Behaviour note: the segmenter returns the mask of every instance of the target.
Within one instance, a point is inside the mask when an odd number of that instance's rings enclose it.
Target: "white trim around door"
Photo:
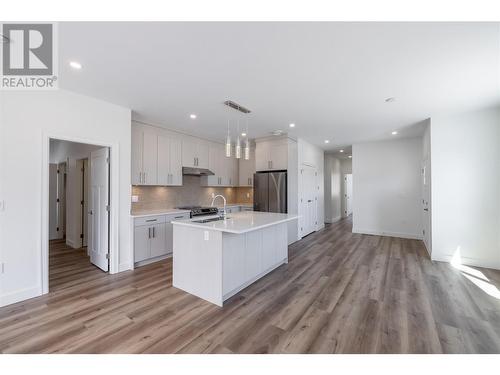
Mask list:
[[[65,141],[76,142],[95,145],[105,147],[109,147],[110,157],[110,207],[109,230],[109,273],[113,274],[120,271],[119,266],[119,198],[120,194],[119,187],[119,164],[120,166],[119,143],[114,143],[98,142],[88,139],[68,136],[64,134],[42,133],[42,147],[41,168],[42,172],[41,179],[41,193],[42,197],[41,202],[41,249],[40,253],[41,277],[41,294],[45,294],[49,292],[49,270],[48,266],[49,254],[49,166],[50,139],[56,139]],[[130,259],[133,259],[133,247],[131,247]]]

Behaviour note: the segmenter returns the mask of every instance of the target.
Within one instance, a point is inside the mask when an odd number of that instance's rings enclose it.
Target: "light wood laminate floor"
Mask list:
[[[51,242],[50,269],[50,294],[23,302],[0,308],[0,352],[9,353],[500,353],[500,301],[495,294],[500,284],[500,271],[473,268],[455,269],[450,264],[431,262],[421,241],[356,234],[351,233],[352,221],[345,219],[305,238],[289,247],[290,261],[232,298],[221,308],[172,287],[172,261],[167,260],[115,275],[109,275],[91,266],[84,250],[69,249],[61,242]],[[492,296],[482,290],[489,288]]]

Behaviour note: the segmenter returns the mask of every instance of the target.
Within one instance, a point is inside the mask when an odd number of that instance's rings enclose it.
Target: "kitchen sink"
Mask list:
[[[207,223],[211,222],[218,221],[226,219],[229,219],[229,217],[223,218],[225,217],[214,217],[216,218],[211,218],[198,220],[194,220],[191,222],[198,223]]]

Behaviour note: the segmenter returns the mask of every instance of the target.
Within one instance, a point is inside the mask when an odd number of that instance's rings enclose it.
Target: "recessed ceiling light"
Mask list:
[[[241,136],[246,137],[247,135],[244,131],[242,134],[241,132]]]
[[[338,152],[343,153],[345,151],[342,149]]]
[[[79,62],[73,61],[72,60],[69,64],[72,68],[77,69],[78,69],[78,70],[82,68],[82,66]]]
[[[331,141],[328,140],[325,140],[324,143],[327,144]]]
[[[388,97],[390,98],[387,98],[386,97],[385,102],[389,103],[392,102],[393,102],[397,99],[394,97]]]
[[[196,119],[197,117],[197,115],[195,114],[190,114],[190,118],[192,119]]]
[[[352,158],[352,155],[349,155],[348,158]]]
[[[396,135],[399,133],[396,131],[392,131],[391,135],[392,133],[392,135]]]
[[[289,126],[290,128],[294,128],[295,126],[295,124],[294,123],[290,123]]]

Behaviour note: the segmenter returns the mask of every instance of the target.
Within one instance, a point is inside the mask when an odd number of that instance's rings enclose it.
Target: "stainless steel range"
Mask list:
[[[218,214],[218,208],[216,207],[191,206],[183,206],[181,207],[177,207],[177,209],[190,210],[190,214],[191,218],[196,217],[203,216],[214,215]]]

